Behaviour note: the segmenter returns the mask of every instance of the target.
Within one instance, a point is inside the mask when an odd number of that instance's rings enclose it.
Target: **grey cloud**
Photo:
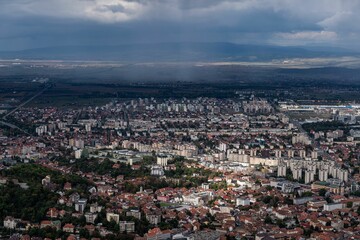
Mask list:
[[[305,0],[299,1],[285,0],[138,0],[13,0],[9,1],[0,1],[0,48],[6,49],[66,44],[114,44],[130,42],[202,41],[216,41],[250,43],[268,43],[284,45],[289,44],[306,44],[343,45],[354,48],[359,48],[360,16],[360,2],[356,0]]]
[[[125,10],[124,6],[117,4],[119,5],[106,5],[104,6],[106,10],[109,10],[113,12],[124,12]]]

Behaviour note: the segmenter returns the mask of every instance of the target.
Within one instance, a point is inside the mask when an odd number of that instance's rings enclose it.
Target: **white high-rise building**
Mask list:
[[[292,142],[293,144],[300,143],[307,145],[312,143],[311,142],[308,137],[305,133],[300,133],[302,134],[299,134],[295,136],[292,137]]]
[[[253,157],[257,155],[257,153],[256,149],[250,149],[250,156]]]
[[[331,173],[332,177],[334,178],[338,178],[338,172],[339,168],[338,167],[334,167],[330,170],[332,170]]]
[[[300,168],[294,168],[292,172],[293,176],[293,179],[298,180],[302,178],[302,169]]]
[[[275,157],[279,158],[283,157],[282,156],[281,150],[275,150]]]
[[[79,149],[75,151],[75,159],[80,159],[82,154],[82,150],[80,149]]]
[[[85,124],[85,128],[86,132],[91,132],[91,124]]]
[[[347,182],[348,180],[348,171],[345,169],[338,169],[337,173],[338,173],[337,179],[338,178],[342,181]]]
[[[286,176],[286,165],[284,164],[280,164],[278,167],[278,169],[277,176],[280,177]]]
[[[313,159],[317,159],[318,157],[318,152],[314,150],[314,151],[311,152],[311,158]]]
[[[314,181],[314,178],[315,172],[310,170],[306,170],[305,173],[305,184],[306,184],[310,183]]]
[[[287,151],[288,155],[288,158],[294,158],[294,150],[291,150],[291,149]]]
[[[306,151],[304,150],[300,150],[299,153],[300,158],[304,158],[305,160],[306,156]]]
[[[227,144],[222,142],[219,144],[219,150],[223,152],[226,152],[227,148]]]
[[[308,171],[309,170],[316,172],[317,167],[316,164],[315,164],[311,163],[313,164],[308,164],[307,169],[308,167]]]
[[[47,132],[47,126],[46,125],[42,125],[36,128],[36,132],[38,135],[42,135]]]
[[[320,169],[322,170],[319,170],[319,180],[322,181],[327,181],[328,177],[328,170],[324,169]]]
[[[152,165],[151,170],[151,175],[158,176],[163,176],[164,174],[164,170],[162,166],[160,165]]]
[[[168,164],[169,157],[166,155],[161,155],[157,156],[157,164],[163,166],[167,166]]]
[[[208,190],[209,190],[210,184],[208,183],[202,183],[201,187],[203,188],[201,189]]]

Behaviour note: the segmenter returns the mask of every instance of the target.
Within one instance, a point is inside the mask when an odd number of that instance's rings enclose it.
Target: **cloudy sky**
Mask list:
[[[39,47],[77,45],[113,45],[125,43],[172,42],[226,42],[260,44],[293,45],[338,46],[360,50],[360,0],[355,0],[0,0],[0,50],[16,50]]]

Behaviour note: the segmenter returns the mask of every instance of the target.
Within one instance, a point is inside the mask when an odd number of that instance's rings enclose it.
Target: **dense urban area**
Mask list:
[[[93,88],[99,91],[87,90],[81,101],[72,102],[62,97],[67,90],[62,84],[46,77],[37,77],[29,81],[15,80],[0,92],[0,236],[4,239],[101,239],[170,240],[299,239],[360,239],[360,108],[358,90],[349,88],[297,88],[275,90],[271,84],[257,89],[225,86],[219,91],[211,85],[174,85],[170,91],[160,83],[158,92],[143,85],[126,87],[123,93],[133,92],[136,97],[103,91],[104,85],[88,85],[86,89]],[[70,86],[75,89],[82,84],[78,83]]]
[[[0,240],[360,240],[360,0],[0,0]]]

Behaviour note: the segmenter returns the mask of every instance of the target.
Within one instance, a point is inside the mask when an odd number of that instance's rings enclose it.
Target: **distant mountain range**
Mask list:
[[[268,61],[276,59],[297,58],[331,57],[350,56],[360,56],[360,54],[346,49],[336,48],[314,47],[286,47],[266,45],[248,45],[228,43],[157,43],[155,44],[128,44],[113,46],[70,46],[52,47],[32,49],[17,51],[0,51],[0,59],[9,59],[62,60],[85,60],[112,61],[135,62],[172,62],[195,61],[213,62],[218,61],[227,61],[231,62],[246,61],[254,62],[261,61]]]

